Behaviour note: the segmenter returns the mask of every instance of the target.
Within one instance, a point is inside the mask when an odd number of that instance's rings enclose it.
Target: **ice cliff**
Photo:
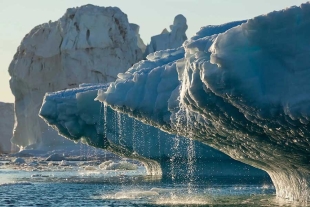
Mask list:
[[[120,72],[124,72],[135,63],[142,59],[142,53],[143,45],[138,33],[138,26],[133,24],[129,24],[127,17],[120,9],[113,7],[99,7],[91,5],[84,6],[70,9],[56,22],[50,22],[37,26],[26,35],[22,41],[9,67],[9,73],[11,77],[10,84],[11,89],[15,97],[15,114],[16,118],[13,138],[11,141],[22,148],[33,145],[36,147],[48,146],[53,148],[58,145],[63,145],[64,139],[58,135],[54,130],[50,130],[44,122],[37,116],[45,93],[55,91],[76,87],[81,83],[104,83],[114,81]]]
[[[14,120],[14,104],[12,103],[6,103],[0,102],[0,154],[4,152],[5,153],[10,153],[13,147],[10,140],[11,140],[13,132]]]
[[[125,73],[118,76],[119,78],[106,89],[99,92],[98,99],[116,110],[127,114],[143,122],[157,127],[168,132],[193,139],[209,145],[225,153],[235,159],[266,171],[272,179],[278,196],[293,200],[306,201],[310,199],[310,154],[309,150],[310,140],[310,100],[309,96],[310,86],[308,82],[310,75],[310,62],[307,58],[310,54],[310,3],[306,3],[298,7],[293,7],[256,17],[219,35],[198,36],[208,33],[198,32],[196,37],[189,40],[183,44],[185,53],[181,59],[169,58],[174,50],[161,51],[161,55],[152,60],[138,63]]]
[[[174,19],[174,21],[172,25],[170,25],[170,32],[166,29],[164,29],[162,33],[158,35],[151,37],[151,41],[149,45],[147,45],[145,52],[145,56],[146,56],[151,53],[162,50],[171,49],[180,47],[187,38],[186,33],[185,33],[188,28],[186,19],[183,15],[179,14]]]

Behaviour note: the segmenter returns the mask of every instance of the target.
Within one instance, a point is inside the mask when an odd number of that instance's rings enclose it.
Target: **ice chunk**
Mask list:
[[[18,165],[26,163],[26,162],[22,157],[21,159],[20,157],[15,159],[11,162],[14,164],[17,164]]]
[[[65,160],[65,157],[61,155],[57,154],[54,154],[50,155],[47,159],[46,157],[46,161],[60,161]]]
[[[128,163],[130,162],[126,162],[122,161],[124,162],[106,162],[101,164],[100,167],[101,169],[108,170],[136,170],[138,169],[136,164]]]

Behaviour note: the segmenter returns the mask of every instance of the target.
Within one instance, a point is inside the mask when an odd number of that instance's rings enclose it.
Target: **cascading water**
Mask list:
[[[123,145],[124,140],[123,135],[123,131],[122,118],[121,113],[117,112],[117,117],[116,115],[117,121],[116,120],[117,124],[118,139],[118,143],[121,145]],[[117,143],[116,141],[115,143]]]
[[[104,118],[103,128],[104,132],[103,130],[103,136],[104,134],[103,140],[105,140],[107,136],[107,105],[103,103],[102,102],[103,106],[103,120]],[[107,160],[107,153],[105,150],[105,160]]]
[[[149,140],[153,139],[153,135],[150,131],[150,126],[147,125],[146,130],[144,132],[144,137],[145,135],[144,139],[148,140],[146,142],[145,140],[145,144],[147,147],[147,156],[150,160],[151,156],[151,141]]]
[[[170,166],[171,170],[171,178],[173,182],[176,178],[176,173],[175,164],[178,160],[178,153],[179,141],[180,141],[178,137],[179,136],[175,136],[175,138],[173,140],[173,146],[171,154],[170,162],[171,168]]]
[[[136,131],[137,124],[136,122],[138,121],[134,120],[133,119],[132,126],[132,137],[133,149],[134,153],[136,153],[137,141],[137,129]]]
[[[161,154],[161,141],[160,143],[161,137],[161,133],[158,129],[157,134],[157,138],[158,146],[158,150],[159,154]],[[159,162],[162,162],[162,159],[160,155],[159,157]]]
[[[190,123],[192,123],[192,121],[188,110],[186,108],[186,127],[188,132],[187,137],[190,139],[187,139],[187,158],[188,174],[187,176],[189,181],[188,184],[188,192],[190,195],[193,191],[194,190],[192,184],[193,183],[195,179],[194,174],[196,169],[195,168],[195,147],[193,139],[192,141],[191,127]]]

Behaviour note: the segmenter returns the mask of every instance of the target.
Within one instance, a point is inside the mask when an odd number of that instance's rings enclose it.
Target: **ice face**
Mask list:
[[[173,51],[161,52],[163,58],[157,57],[148,62],[140,62],[109,86],[108,90],[99,92],[97,99],[102,101],[113,108],[170,133],[178,134],[207,144],[227,154],[233,158],[264,170],[270,175],[275,185],[278,196],[293,200],[306,201],[310,198],[309,137],[309,87],[309,63],[308,59],[310,43],[308,38],[310,34],[310,4],[306,3],[298,7],[294,7],[254,18],[221,34],[204,37],[198,37],[208,32],[198,32],[196,37],[183,44],[185,52],[183,59],[171,58]]]
[[[45,93],[77,87],[82,83],[105,83],[116,80],[118,72],[124,72],[135,63],[142,59],[142,52],[136,41],[140,40],[139,44],[142,45],[137,29],[133,31],[129,23],[126,15],[119,9],[115,7],[101,7],[90,5],[84,6],[66,10],[66,14],[57,21],[45,23],[36,27],[29,32],[22,41],[9,67],[10,78],[10,86],[15,98],[15,108],[16,122],[12,142],[23,148],[31,146],[35,148],[40,148],[48,147],[52,149],[58,146],[62,146],[64,141],[68,144],[71,143],[56,134],[54,130],[50,130],[44,122],[37,116]]]
[[[162,132],[155,128],[141,123],[123,114],[114,111],[97,101],[94,101],[97,95],[98,90],[106,90],[110,84],[82,84],[79,88],[46,94],[43,105],[40,111],[40,116],[61,135],[76,142],[80,141],[87,144],[98,148],[102,148],[121,156],[139,160],[145,164],[147,171],[150,175],[162,175],[163,177],[177,179],[188,177],[190,170],[192,176],[261,176],[267,177],[264,172],[238,162],[219,152],[201,143],[187,140],[183,137],[178,137]]]
[[[0,130],[1,134],[0,139],[0,154],[4,152],[5,153],[13,152],[12,151],[13,147],[11,144],[10,140],[12,136],[13,132],[14,122],[14,104],[12,103],[6,103],[0,102]]]

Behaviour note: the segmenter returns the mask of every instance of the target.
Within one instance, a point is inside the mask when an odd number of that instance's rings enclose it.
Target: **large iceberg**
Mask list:
[[[139,29],[137,25],[133,24],[129,24],[127,17],[120,9],[113,7],[99,7],[91,5],[68,9],[66,12],[58,21],[50,22],[37,26],[26,35],[18,48],[9,68],[9,72],[11,77],[10,84],[11,89],[15,97],[15,127],[12,142],[22,148],[29,146],[38,147],[49,147],[53,148],[58,145],[64,145],[65,139],[57,135],[54,130],[50,130],[44,122],[37,116],[45,93],[55,91],[76,87],[82,83],[104,83],[113,81],[117,78],[117,74],[125,71],[135,63],[142,59],[143,54],[141,49],[145,49],[138,33]]]
[[[8,153],[14,151],[15,151],[14,147],[11,143],[10,139],[11,139],[13,133],[14,119],[14,104],[12,103],[6,103],[0,102],[0,154],[3,153]]]
[[[81,84],[79,88],[46,94],[44,100],[43,105],[40,111],[40,115],[47,123],[58,131],[61,135],[77,142],[81,140],[82,142],[95,147],[102,148],[119,155],[139,160],[144,163],[149,174],[175,178],[211,176],[267,176],[261,171],[238,162],[219,152],[203,144],[196,141],[191,141],[180,136],[175,136],[162,132],[155,128],[136,121],[128,116],[114,111],[99,102],[94,101],[97,95],[98,90],[106,90],[110,84]],[[170,62],[170,61],[184,58],[184,48],[180,47],[166,51],[159,51],[147,56],[147,60],[135,65],[134,67],[146,66],[150,68],[154,68]],[[202,30],[213,33],[220,31],[224,31],[234,26],[242,23],[242,21],[218,26],[210,26]],[[174,75],[168,73],[161,76],[171,78],[166,80],[171,86],[179,84],[176,71],[170,70]],[[149,85],[146,92],[152,99],[154,92],[152,91],[158,89],[152,85]],[[119,74],[120,78],[125,74]],[[155,82],[159,79],[155,77]],[[118,94],[115,96],[120,96],[123,94]],[[169,87],[168,84],[163,87]]]
[[[168,132],[203,142],[225,153],[235,159],[264,170],[269,174],[276,188],[278,196],[294,200],[307,201],[310,197],[310,154],[309,150],[310,140],[309,122],[310,118],[310,101],[309,97],[310,87],[308,80],[310,73],[310,62],[307,58],[310,54],[310,3],[306,3],[298,7],[293,7],[256,17],[221,34],[194,38],[184,43],[185,54],[184,58],[168,62],[165,58],[170,56],[170,51],[166,51],[166,55],[158,58],[156,67],[152,67],[153,63],[140,62],[125,73],[120,75],[117,81],[111,84],[107,90],[102,90],[97,98],[114,109]],[[179,82],[171,81],[178,78]]]

